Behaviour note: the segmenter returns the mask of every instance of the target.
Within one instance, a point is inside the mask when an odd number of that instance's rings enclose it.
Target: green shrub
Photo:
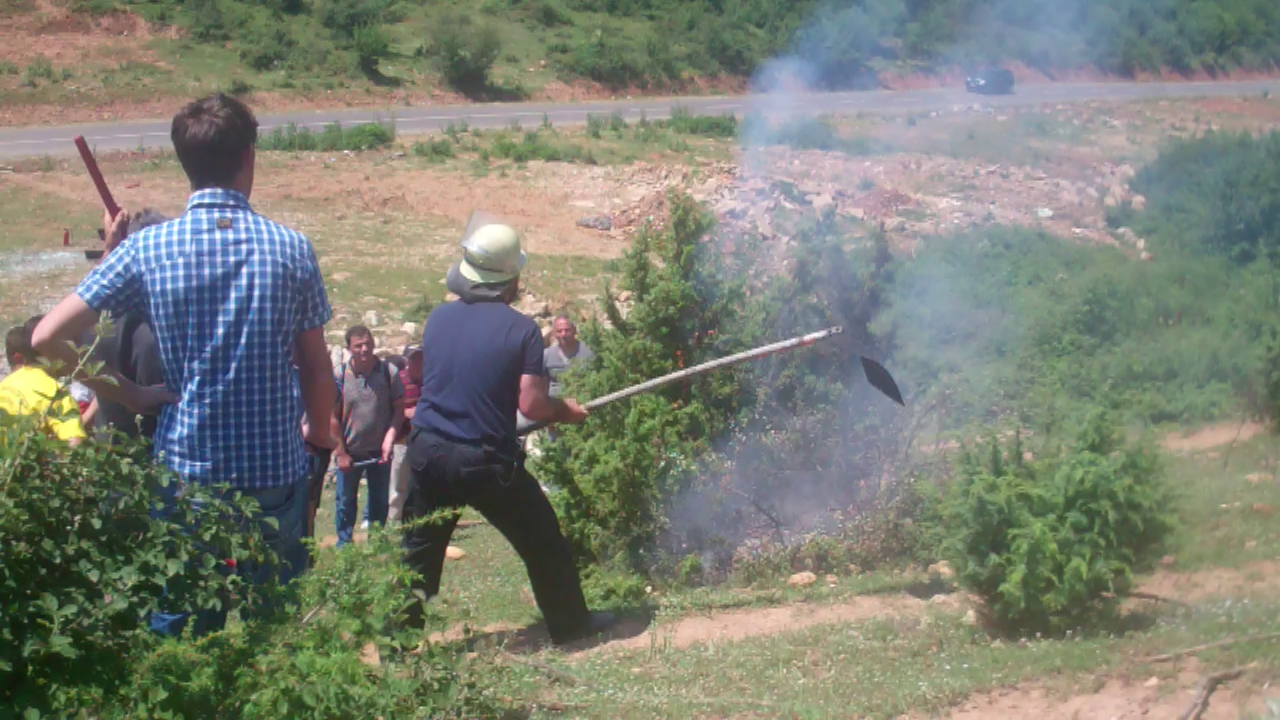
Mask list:
[[[736,117],[732,114],[716,116],[695,116],[686,109],[680,106],[676,106],[672,110],[670,118],[662,124],[677,133],[722,138],[731,138],[737,136],[739,125]]]
[[[161,495],[174,479],[169,471],[152,462],[149,444],[123,439],[111,444],[86,443],[74,449],[42,433],[32,418],[0,415],[0,609],[0,702],[25,717],[164,718],[197,717],[278,718],[423,717],[496,716],[503,710],[486,703],[452,648],[425,643],[423,631],[400,628],[401,613],[419,601],[409,594],[410,571],[401,563],[397,530],[372,532],[368,543],[323,553],[315,568],[287,587],[246,585],[233,569],[250,570],[275,561],[249,514],[257,509],[254,500],[191,484],[159,514]],[[250,603],[260,610],[202,638],[163,638],[149,630],[148,615],[160,605],[169,611],[235,610]],[[427,606],[430,632],[440,621]]]
[[[529,6],[529,14],[539,25],[549,28],[573,25],[573,19],[566,9],[555,0],[535,0]]]
[[[238,564],[264,560],[261,537],[238,526],[253,501],[222,503],[197,486],[177,502],[167,520],[150,517],[161,489],[175,480],[148,460],[148,449],[123,442],[111,447],[89,443],[73,449],[40,433],[26,418],[0,418],[0,562],[0,698],[9,708],[27,708],[28,716],[72,716],[77,710],[112,704],[132,678],[134,654],[155,642],[146,620],[167,589],[167,609],[216,608],[250,596],[237,577],[223,572],[225,562],[233,558]],[[193,535],[182,528],[194,523],[196,501],[208,504],[199,515],[199,532]]]
[[[1001,422],[1016,415],[1039,431],[1092,407],[1107,407],[1126,421],[1195,423],[1237,416],[1245,398],[1257,392],[1260,342],[1274,318],[1275,296],[1270,263],[1258,263],[1242,268],[1224,259],[1169,251],[1156,262],[1136,262],[1116,249],[1078,246],[1047,234],[1020,229],[995,227],[978,234],[962,233],[922,250],[912,262],[901,266],[890,292],[890,310],[884,322],[897,339],[893,362],[928,397],[945,398],[944,424],[953,430],[971,422]]]
[[[18,65],[9,60],[0,60],[0,75],[18,75],[21,71]]]
[[[1172,140],[1162,148],[1157,159],[1140,170],[1132,183],[1134,191],[1147,196],[1147,206],[1135,228],[1165,246],[1221,255],[1243,265],[1260,258],[1280,261],[1280,152],[1280,130],[1257,138],[1247,133],[1214,132],[1198,138]]]
[[[338,36],[350,39],[354,37],[358,29],[380,26],[386,19],[385,15],[390,5],[389,0],[317,0],[312,9],[312,13],[322,26],[332,31]]]
[[[590,37],[579,42],[560,58],[560,63],[575,75],[589,78],[609,87],[645,86],[650,78],[647,71],[648,62],[640,50],[614,32],[597,29]]]
[[[494,709],[485,707],[451,649],[422,642],[421,632],[394,631],[396,618],[407,602],[408,572],[399,561],[400,554],[394,533],[374,532],[368,541],[328,554],[292,588],[297,598],[268,622],[232,628],[199,641],[172,640],[155,644],[138,655],[133,682],[107,717],[231,717],[266,720],[285,717],[347,718],[364,717],[427,717],[488,716]],[[366,664],[368,648],[376,648],[379,664]]]
[[[352,37],[352,48],[356,56],[358,66],[363,73],[375,73],[382,58],[388,55],[390,48],[390,42],[386,31],[379,25],[367,25],[355,28]]]
[[[653,565],[654,542],[666,524],[665,514],[669,503],[688,485],[713,439],[723,433],[738,408],[740,374],[728,371],[704,376],[594,411],[589,427],[563,427],[557,441],[546,448],[535,469],[540,478],[562,491],[553,495],[564,529],[598,592],[612,588],[623,595]],[[671,219],[666,231],[640,233],[623,261],[621,287],[633,293],[632,307],[624,321],[611,298],[603,302],[614,329],[606,331],[594,322],[583,326],[584,339],[605,362],[566,378],[566,394],[592,398],[740,348],[725,338],[732,334],[715,334],[742,303],[741,287],[705,271],[710,250],[699,242],[710,225],[710,217],[686,196],[670,194]]]
[[[492,156],[507,159],[519,164],[535,160],[547,162],[561,162],[593,165],[597,162],[590,150],[571,143],[552,143],[545,141],[537,131],[525,132],[521,142],[516,142],[508,135],[499,135],[490,148]]]
[[[947,519],[948,541],[962,584],[982,598],[990,620],[1003,629],[1021,632],[1059,632],[1087,626],[1108,617],[1132,586],[1134,571],[1145,570],[1160,552],[1173,527],[1169,501],[1155,451],[1144,446],[1122,447],[1105,415],[1099,413],[1090,418],[1073,445],[1060,456],[1026,461],[1020,440],[1015,438],[1006,453],[994,442],[985,462],[971,455],[964,458]]]
[[[432,139],[425,142],[415,142],[412,147],[412,151],[414,155],[438,162],[455,157],[455,154],[453,142],[448,139]]]
[[[193,39],[206,43],[222,43],[232,38],[232,33],[240,27],[244,17],[243,8],[232,0],[189,0],[185,5],[191,35]]]
[[[51,82],[55,81],[56,77],[53,65],[50,59],[42,55],[38,56],[28,65],[23,74],[22,83],[31,87],[35,87],[40,80]]]
[[[429,48],[425,52],[433,58],[446,81],[455,88],[464,92],[472,92],[485,89],[489,83],[489,74],[501,51],[501,41],[496,29],[490,24],[474,24],[469,15],[449,15],[441,18],[434,26]]]
[[[270,23],[264,24],[253,24],[247,27],[240,40],[238,53],[241,60],[251,68],[264,71],[280,67],[287,61],[295,50],[296,44],[293,39],[283,26]]]
[[[395,132],[393,127],[379,123],[366,123],[344,129],[338,122],[328,125],[318,134],[307,128],[299,128],[292,123],[279,127],[259,137],[258,149],[265,151],[308,151],[331,152],[348,150],[355,151],[373,149],[390,145],[395,141]]]

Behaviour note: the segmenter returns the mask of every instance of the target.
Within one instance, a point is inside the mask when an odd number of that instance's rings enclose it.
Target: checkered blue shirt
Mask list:
[[[77,293],[93,310],[120,316],[129,311],[144,311],[152,319],[168,388],[181,396],[179,402],[162,410],[155,439],[156,452],[180,475],[195,482],[226,483],[241,489],[263,489],[293,482],[305,476],[306,458],[299,420],[302,411],[291,354],[298,333],[325,325],[332,315],[313,247],[305,236],[254,213],[243,193],[210,188],[192,193],[185,216],[131,235],[80,283]]]

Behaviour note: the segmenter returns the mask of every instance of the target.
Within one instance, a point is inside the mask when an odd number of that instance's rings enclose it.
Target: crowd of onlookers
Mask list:
[[[339,547],[353,541],[360,483],[367,489],[361,527],[399,521],[408,489],[410,470],[405,461],[407,440],[422,388],[422,347],[410,343],[400,353],[379,355],[373,331],[364,325],[354,325],[345,332],[345,360],[335,372],[336,394],[332,431],[336,448],[309,447],[308,474],[308,537],[316,534],[315,520],[326,486],[335,487],[335,531]],[[159,418],[153,414],[136,415],[117,402],[101,398],[79,381],[71,381],[65,390],[39,361],[39,354],[32,346],[32,332],[44,316],[37,315],[6,332],[5,351],[11,372],[0,381],[0,412],[37,417],[47,432],[75,446],[89,439],[107,443],[117,436],[153,439]],[[106,338],[85,338],[85,344],[96,347],[90,356],[138,382],[152,385],[164,383],[159,350],[149,324],[138,314],[119,320]],[[561,375],[572,366],[595,359],[594,351],[578,337],[576,324],[565,314],[553,320],[551,341],[544,351],[544,364],[550,379],[550,395],[559,396]],[[134,230],[164,220],[151,210],[143,210],[128,226]],[[555,440],[555,427],[550,427],[548,439]]]

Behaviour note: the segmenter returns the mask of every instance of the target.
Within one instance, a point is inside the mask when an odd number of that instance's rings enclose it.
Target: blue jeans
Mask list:
[[[338,539],[337,546],[342,547],[352,541],[355,522],[358,512],[358,493],[359,483],[362,477],[367,478],[369,517],[370,526],[385,525],[389,507],[390,463],[380,463],[352,469],[348,471],[339,470],[337,474],[337,485],[335,522]],[[358,462],[363,458],[355,457],[353,461]]]
[[[272,488],[253,490],[240,490],[242,495],[256,499],[260,506],[260,518],[274,518],[278,524],[277,529],[264,522],[258,523],[265,542],[276,554],[279,562],[273,567],[255,567],[246,565],[235,570],[250,584],[264,585],[274,577],[282,584],[288,583],[299,576],[308,565],[308,551],[302,541],[307,531],[308,479],[303,478],[289,484]],[[158,611],[151,614],[150,626],[153,631],[166,636],[176,636],[181,634],[192,617],[188,612],[169,613]],[[192,633],[198,637],[222,629],[225,625],[228,608],[224,605],[223,609],[202,611],[196,614]],[[262,614],[269,610],[268,605],[253,608],[243,607],[241,616]]]

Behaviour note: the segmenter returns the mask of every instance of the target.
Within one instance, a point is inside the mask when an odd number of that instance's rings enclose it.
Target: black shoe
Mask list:
[[[554,645],[564,645],[600,634],[616,624],[617,618],[612,612],[596,611],[589,613],[586,619],[578,629],[563,637],[552,639]]]

